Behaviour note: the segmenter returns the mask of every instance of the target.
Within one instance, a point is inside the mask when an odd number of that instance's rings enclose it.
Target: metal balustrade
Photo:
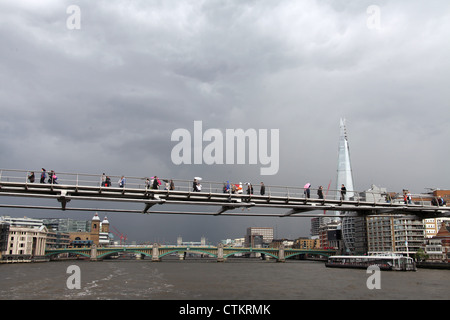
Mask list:
[[[103,174],[70,173],[64,172],[56,172],[57,178],[55,184],[78,187],[83,186],[101,187]],[[34,171],[28,170],[0,169],[0,184],[3,182],[13,182],[24,183],[26,186],[31,185],[39,184],[41,170]],[[271,197],[303,198],[306,199],[305,188],[296,186],[265,185],[265,195]],[[178,191],[193,192],[193,179],[189,180],[157,177],[162,182],[158,190],[165,190],[165,183],[174,182],[175,187],[174,191]],[[138,177],[130,176],[123,176],[127,180],[123,189],[146,189],[145,180],[153,176]],[[217,193],[223,193],[223,188],[227,181],[223,182],[206,181],[201,180],[202,188],[200,192]],[[340,200],[340,190],[329,189],[323,191],[323,198],[326,200]],[[374,202],[386,202],[386,193],[370,191],[364,191],[365,194],[371,194]],[[354,201],[368,201],[360,195],[363,192],[352,190],[347,190],[346,194],[354,194],[351,198]],[[111,188],[119,187],[119,181],[122,176],[118,175],[105,175],[111,178]],[[431,201],[432,196],[420,194],[413,194],[413,198],[421,198],[420,202]],[[310,199],[318,198],[317,194],[318,188],[310,188]],[[242,191],[233,194],[240,194],[247,195],[247,182],[242,182]],[[260,195],[260,184],[253,185],[253,195]],[[33,184],[27,179],[31,172],[35,173],[35,180]],[[398,196],[392,200],[398,202],[403,201],[403,196]],[[49,170],[46,174],[45,184],[49,184]],[[229,184],[237,186],[241,183],[234,181]],[[232,193],[230,189],[228,193]]]
[[[323,191],[323,199],[319,199],[317,195],[317,188],[310,188],[310,197],[306,196],[304,187],[294,186],[265,185],[265,195],[260,195],[260,183],[253,185],[253,194],[247,194],[247,182],[241,181],[230,181],[230,185],[242,185],[242,190],[224,192],[224,188],[229,180],[220,182],[201,180],[202,188],[200,192],[193,191],[193,184],[194,178],[189,180],[158,177],[161,184],[157,190],[146,187],[146,179],[151,180],[153,176],[124,176],[126,180],[124,187],[119,187],[119,179],[123,176],[97,174],[55,172],[57,179],[53,184],[48,182],[50,171],[47,171],[44,183],[40,183],[41,170],[30,170],[0,169],[0,195],[9,196],[21,196],[35,198],[55,198],[62,203],[62,210],[77,208],[69,208],[65,205],[72,200],[99,200],[143,203],[147,207],[140,211],[146,213],[155,204],[183,204],[221,206],[221,210],[212,214],[219,215],[236,208],[286,208],[291,210],[284,214],[274,213],[275,216],[297,216],[301,213],[318,210],[330,211],[370,213],[395,211],[399,213],[415,213],[426,212],[434,214],[448,214],[450,207],[432,204],[433,199],[438,204],[437,198],[427,194],[411,194],[414,203],[404,204],[403,194],[398,194],[392,198],[391,193],[382,193],[371,190],[362,192],[351,190],[346,190],[346,199],[341,199],[339,190],[328,189]],[[111,187],[102,186],[104,176],[110,177]],[[150,213],[181,213],[204,214],[204,212],[166,212],[152,211]],[[173,181],[175,188],[167,191],[166,185]],[[34,171],[35,180],[31,183],[28,177]],[[0,205],[12,207],[27,207],[19,205]],[[139,212],[139,210],[120,210],[124,212]],[[99,209],[89,208],[89,210],[102,211]],[[48,210],[54,207],[43,207]],[[253,212],[247,215],[258,215]]]

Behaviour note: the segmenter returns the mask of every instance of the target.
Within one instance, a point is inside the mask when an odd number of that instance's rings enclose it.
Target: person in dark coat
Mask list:
[[[199,192],[197,179],[194,179],[193,184],[193,192]]]
[[[158,178],[157,176],[154,176],[153,180],[152,189],[159,189],[159,186],[161,183]]]
[[[344,184],[342,184],[341,189],[341,200],[345,200],[346,190],[346,188]]]
[[[43,168],[42,167],[40,179],[40,183],[45,183],[46,174],[46,170]]]
[[[261,182],[260,193],[262,195],[266,194],[265,193],[265,186],[263,182]]]
[[[323,199],[323,187],[321,186],[320,185],[317,192],[319,199]]]

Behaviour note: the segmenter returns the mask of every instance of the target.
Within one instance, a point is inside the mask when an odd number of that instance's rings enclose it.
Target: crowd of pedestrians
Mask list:
[[[47,170],[43,168],[41,169],[40,178],[40,183],[46,183],[47,175],[48,177],[47,183],[52,184],[57,184],[57,181],[58,177],[57,177],[55,172],[52,170],[47,174]],[[34,183],[35,181],[35,173],[31,171],[27,178],[30,183]]]
[[[223,182],[223,193],[239,194],[243,194],[245,189],[245,193],[248,195],[254,195],[254,188],[251,182],[244,183],[240,182],[237,184],[230,183],[230,181]],[[175,185],[174,180],[161,180],[156,175],[150,178],[145,178],[145,188],[148,189],[158,190],[162,186],[162,181],[164,181],[164,190],[175,190]],[[39,183],[57,184],[58,178],[54,170],[47,171],[45,168],[42,168],[39,177]],[[192,184],[192,192],[201,192],[202,190],[201,177],[195,177]],[[101,187],[111,187],[112,183],[110,177],[103,173],[101,177]],[[403,190],[403,196],[404,204],[412,204],[412,198],[411,193],[407,190]],[[431,200],[432,204],[438,206],[446,205],[446,201],[441,197],[436,197]],[[307,183],[304,187],[304,198],[311,198],[311,184]],[[343,183],[340,190],[340,200],[342,201],[346,200],[347,190]],[[317,199],[325,199],[323,186],[319,186],[317,189]],[[117,183],[119,188],[125,188],[126,182],[125,176],[121,176]],[[260,182],[259,194],[263,197],[266,193],[266,187],[264,182]],[[27,178],[30,183],[34,183],[37,178],[34,172],[30,172],[27,177]],[[385,198],[388,203],[392,201],[392,196],[388,193]]]
[[[249,182],[244,184],[241,182],[238,184],[234,184],[229,181],[223,184],[223,193],[244,194],[244,187],[245,185],[247,195],[254,195],[254,190],[253,185]],[[58,177],[53,169],[49,172],[43,167],[40,174],[40,183],[57,184]],[[158,190],[162,184],[161,180],[156,175],[150,178],[145,178],[145,188],[148,189]],[[192,192],[202,192],[202,187],[201,182],[202,178],[196,176],[193,181],[192,188]],[[111,178],[104,173],[101,175],[101,187],[112,187]],[[164,190],[175,190],[175,186],[174,182],[171,178],[170,180],[164,180]],[[311,183],[307,183],[304,188],[304,192],[305,198],[310,198]],[[121,176],[117,183],[119,188],[125,188],[126,182],[125,176]],[[259,194],[264,196],[266,192],[266,187],[264,182],[260,182],[260,187]],[[317,195],[319,199],[324,199],[323,187],[319,186],[317,190]],[[36,178],[34,172],[30,172],[27,178],[30,183],[34,183]],[[341,200],[345,200],[346,190],[344,184],[342,184],[341,191]]]

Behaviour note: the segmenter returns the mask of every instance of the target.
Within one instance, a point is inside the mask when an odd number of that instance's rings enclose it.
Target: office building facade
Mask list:
[[[371,255],[375,254],[392,253],[400,254],[409,256],[416,253],[424,245],[424,229],[422,221],[405,217],[388,217],[374,216],[366,218],[367,228],[367,236],[368,254]]]
[[[274,232],[273,228],[267,227],[249,227],[251,228],[247,228],[247,230],[245,240],[245,246],[250,247],[254,247],[265,244],[269,244],[273,240],[274,236]]]

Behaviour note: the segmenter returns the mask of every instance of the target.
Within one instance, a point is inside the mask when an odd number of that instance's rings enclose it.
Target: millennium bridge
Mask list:
[[[370,197],[361,197],[359,191],[347,190],[347,197],[341,198],[338,190],[324,190],[322,199],[315,195],[318,189],[309,189],[313,197],[306,196],[305,187],[266,185],[264,196],[259,193],[259,184],[254,186],[254,194],[247,194],[246,183],[242,185],[242,189],[224,191],[225,182],[201,181],[202,186],[201,191],[193,191],[193,180],[183,180],[154,178],[161,182],[157,189],[150,188],[147,182],[154,177],[126,177],[126,183],[119,188],[118,182],[121,176],[108,176],[112,183],[111,187],[105,185],[106,175],[71,173],[56,173],[58,179],[48,181],[48,175],[44,182],[40,183],[40,171],[0,169],[0,196],[16,198],[33,198],[33,205],[2,203],[0,208],[17,208],[74,211],[139,213],[146,214],[177,214],[231,216],[250,216],[303,217],[326,216],[329,212],[331,216],[380,215],[407,215],[422,219],[436,217],[450,216],[450,207],[431,204],[438,203],[431,194],[413,194],[411,203],[405,204],[402,196],[391,198],[391,194],[377,194],[373,192]],[[97,204],[116,203],[140,205],[142,209],[95,207],[71,207],[77,201],[84,202],[91,201]],[[38,205],[38,199],[54,199],[56,206]],[[169,205],[182,206],[183,210],[155,210],[155,208]],[[202,211],[185,210],[187,205],[198,208],[216,208]],[[241,183],[232,181],[235,186]],[[34,180],[30,177],[34,172]]]
[[[45,255],[50,258],[57,256],[64,255],[79,256],[87,258],[91,261],[98,261],[117,254],[130,253],[145,257],[150,257],[152,261],[160,261],[163,257],[171,255],[178,255],[182,260],[186,253],[206,256],[217,259],[217,262],[223,262],[230,256],[258,253],[274,258],[278,262],[285,262],[285,260],[295,256],[306,255],[316,255],[327,257],[336,253],[336,250],[318,249],[300,249],[286,248],[282,245],[278,248],[256,248],[228,247],[221,244],[217,246],[167,246],[156,244],[148,246],[119,246],[97,247],[94,245],[90,247],[76,248],[64,248],[46,249]]]

